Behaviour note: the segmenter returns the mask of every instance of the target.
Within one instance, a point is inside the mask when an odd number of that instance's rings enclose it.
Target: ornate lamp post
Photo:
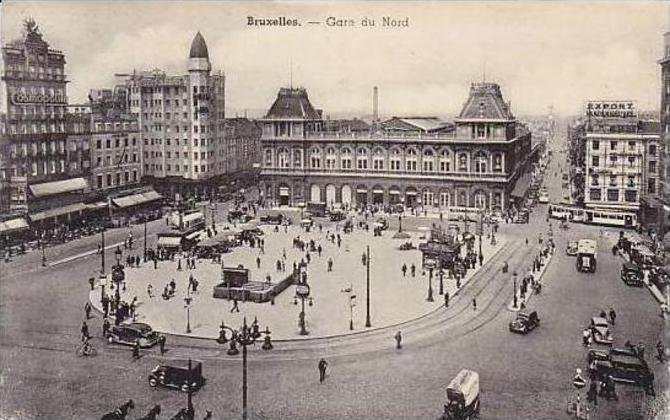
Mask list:
[[[101,231],[101,277],[106,275],[105,274],[105,235],[104,237],[105,228],[103,227]]]
[[[186,312],[187,316],[187,320],[186,333],[189,334],[191,333],[190,318],[190,313],[191,303],[193,298],[190,296],[188,296],[184,298]]]
[[[349,297],[350,320],[350,330],[354,330],[353,319],[353,308],[355,305],[355,300],[356,296],[355,294],[351,294]]]
[[[432,281],[433,275],[433,267],[429,267],[429,275],[428,290],[427,299],[425,299],[429,302],[434,302],[433,295]]]
[[[443,281],[444,274],[444,270],[442,269],[441,268],[438,274],[439,278],[439,294],[442,295],[444,294]]]
[[[105,288],[107,281],[106,276],[101,276],[99,281],[101,288],[101,304],[104,300],[105,294]]]
[[[310,287],[307,282],[305,277],[305,280],[298,284],[296,287],[295,293],[297,298],[300,298],[301,302],[301,311],[299,317],[300,335],[308,335],[308,331],[306,330],[305,311],[305,300],[308,299],[311,307],[313,305],[313,301],[311,297],[309,297],[310,293]],[[297,300],[294,300],[294,303],[297,304]]]
[[[370,304],[370,249],[369,244],[366,249],[367,256],[366,259],[366,320],[365,327],[371,327]]]
[[[144,234],[143,253],[143,261],[146,262],[147,260],[147,220],[145,217],[144,224]]]
[[[47,265],[47,261],[45,251],[45,245],[43,241],[42,243],[42,256],[41,263],[43,267],[46,267]]]
[[[517,298],[517,274],[515,270],[512,275],[513,281],[513,308],[517,309],[517,303],[518,305]]]
[[[239,354],[237,347],[237,343],[242,346],[243,376],[243,383],[242,387],[243,395],[243,420],[246,420],[248,416],[247,411],[247,345],[253,345],[260,336],[264,333],[264,342],[262,346],[262,350],[270,350],[274,347],[271,342],[269,327],[266,326],[266,330],[261,333],[258,327],[258,322],[256,318],[251,327],[248,327],[246,317],[244,317],[243,325],[241,329],[237,330],[227,326],[222,322],[220,326],[219,337],[216,342],[223,344],[230,341],[230,347],[226,354],[233,356]],[[226,331],[230,331],[231,335],[230,340],[226,337]]]

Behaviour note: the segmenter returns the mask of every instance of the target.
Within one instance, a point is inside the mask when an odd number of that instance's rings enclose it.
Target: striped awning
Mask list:
[[[112,203],[116,206],[120,208],[126,208],[147,203],[158,200],[164,197],[160,194],[152,190],[152,191],[114,198],[112,199]]]
[[[89,207],[82,203],[78,203],[65,206],[34,213],[29,215],[30,219],[33,221],[38,221],[52,218],[64,215],[81,212]]]
[[[181,244],[181,238],[177,236],[160,236],[158,239],[157,243],[157,247],[161,247],[170,248],[179,247]]]
[[[91,210],[97,210],[105,208],[108,206],[108,202],[106,201],[100,201],[98,202],[87,204],[87,207]]]
[[[0,222],[0,232],[5,234],[16,231],[24,230],[29,228],[27,221],[23,217],[15,218]]]

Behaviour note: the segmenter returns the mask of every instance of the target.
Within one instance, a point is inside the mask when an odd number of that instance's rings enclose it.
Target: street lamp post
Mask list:
[[[105,296],[105,288],[107,281],[106,277],[102,275],[99,281],[101,288],[101,304],[104,300]]]
[[[296,286],[296,291],[295,289],[296,296],[300,298],[301,302],[301,311],[299,317],[300,335],[308,335],[308,331],[306,330],[305,309],[305,299],[309,298],[310,306],[312,305],[312,299],[313,298],[309,297],[310,291],[310,287],[307,282],[305,277],[304,280]]]
[[[143,261],[146,262],[147,260],[147,221],[145,217],[144,224],[144,234],[143,253]]]
[[[353,308],[355,305],[355,301],[356,295],[352,293],[349,297],[350,320],[349,330],[354,330],[353,317]]]
[[[517,306],[517,275],[516,271],[514,271],[512,276],[513,278],[513,306],[516,310]]]
[[[42,256],[41,263],[43,267],[46,267],[47,263],[47,261],[45,251],[45,245],[43,241],[42,243]]]
[[[441,268],[438,274],[439,276],[439,294],[442,295],[444,294],[443,282],[444,272]]]
[[[366,320],[365,327],[371,327],[370,304],[370,249],[369,244],[366,249],[367,254],[366,261]]]
[[[429,267],[429,273],[428,292],[427,299],[425,299],[429,302],[434,302],[433,295],[432,281],[433,275],[433,267]]]
[[[104,233],[105,231],[104,226],[101,231],[101,275],[104,276],[105,274],[105,238]]]
[[[246,420],[248,416],[247,409],[247,393],[248,389],[247,382],[247,346],[255,343],[256,339],[261,336],[258,326],[258,322],[256,318],[251,327],[248,327],[246,317],[244,317],[243,325],[240,331],[227,326],[222,322],[220,328],[219,338],[217,339],[217,343],[224,344],[229,341],[226,336],[226,331],[230,331],[232,335],[230,342],[230,347],[226,354],[233,356],[239,354],[236,343],[242,346],[243,382],[242,387],[243,411],[242,416],[243,420]],[[262,350],[271,350],[273,347],[271,342],[269,326],[261,333],[264,334],[264,342],[262,346]]]
[[[185,307],[187,316],[187,320],[186,333],[189,334],[191,333],[190,318],[190,309],[192,300],[192,296],[188,296],[184,298],[185,303]]]
[[[399,227],[398,232],[402,232],[402,214],[400,214],[398,215]]]

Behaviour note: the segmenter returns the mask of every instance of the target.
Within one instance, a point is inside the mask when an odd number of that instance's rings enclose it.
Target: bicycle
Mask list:
[[[89,342],[85,342],[77,348],[76,353],[79,357],[90,356],[96,356],[97,354],[97,349],[90,344]]]

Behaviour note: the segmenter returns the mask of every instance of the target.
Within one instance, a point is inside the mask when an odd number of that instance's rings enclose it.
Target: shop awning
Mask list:
[[[80,212],[88,208],[85,204],[81,203],[74,204],[52,209],[49,209],[44,211],[31,214],[29,216],[32,221],[37,221],[51,218],[68,214]]]
[[[31,194],[35,197],[41,197],[75,191],[88,189],[88,182],[83,178],[72,178],[70,179],[30,185],[29,187]]]
[[[367,193],[367,189],[361,188],[359,188],[355,191],[358,193]]]
[[[116,206],[120,208],[125,208],[143,204],[158,200],[163,198],[160,194],[153,190],[148,192],[139,193],[121,197],[113,198],[112,203]]]
[[[517,181],[515,186],[510,196],[517,197],[524,197],[530,185],[530,181],[532,176],[529,172],[520,177]]]
[[[280,187],[279,190],[279,194],[282,196],[288,196],[289,194],[289,188],[285,187]]]
[[[159,247],[167,247],[165,248],[179,247],[181,243],[181,238],[177,236],[159,236],[157,243],[158,248]]]
[[[88,209],[93,210],[97,210],[105,208],[108,206],[108,202],[106,201],[99,201],[99,202],[87,204]]]
[[[415,191],[406,191],[406,193],[404,194],[409,195],[417,195],[417,192]]]
[[[379,189],[376,189],[372,191],[374,192],[372,193],[377,194],[383,194],[383,190]]]
[[[389,191],[389,194],[394,195],[399,195],[400,193],[400,191],[398,190],[393,190]]]
[[[12,232],[16,231],[25,230],[29,228],[27,221],[23,217],[15,218],[0,222],[0,233],[6,234]]]
[[[193,232],[185,236],[186,239],[191,240],[197,239],[200,236],[201,232],[197,231],[198,232]]]

